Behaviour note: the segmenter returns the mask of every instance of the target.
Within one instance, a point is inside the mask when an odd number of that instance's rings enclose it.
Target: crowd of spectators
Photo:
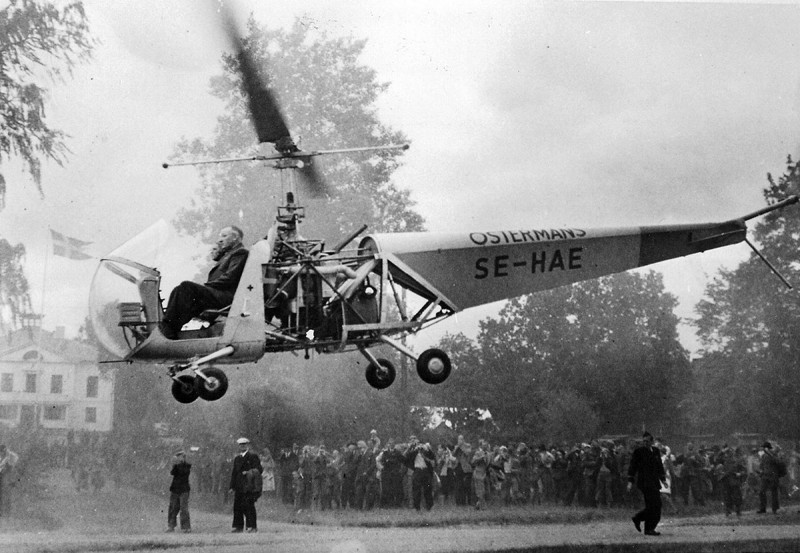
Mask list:
[[[483,509],[495,505],[574,505],[591,508],[632,507],[639,503],[638,490],[626,491],[628,464],[636,442],[628,440],[593,440],[568,446],[538,445],[532,448],[525,443],[492,444],[483,439],[469,441],[460,435],[453,443],[427,445],[432,453],[428,468],[432,495],[439,504]],[[417,447],[413,441],[381,440],[374,430],[368,438],[349,442],[340,447],[328,448],[325,444],[297,445],[279,450],[275,456],[267,449],[259,451],[265,470],[265,497],[273,497],[295,509],[358,509],[420,507],[419,497],[415,499],[415,468],[411,447]],[[777,446],[749,448],[687,444],[681,452],[674,452],[662,440],[656,439],[668,477],[662,492],[667,512],[680,510],[687,505],[704,505],[710,501],[724,503],[727,513],[741,512],[743,502],[757,504],[766,481],[763,468],[765,452],[786,467],[787,478],[781,477],[778,493],[785,496],[797,492],[799,454],[796,450],[784,451]],[[197,488],[199,492],[223,492],[228,459],[221,453],[198,460]]]

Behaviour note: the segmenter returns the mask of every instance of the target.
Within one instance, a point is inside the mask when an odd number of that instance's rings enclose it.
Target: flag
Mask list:
[[[72,259],[79,260],[91,259],[93,257],[83,251],[91,243],[66,236],[51,229],[51,236],[53,243],[53,255],[65,257]]]

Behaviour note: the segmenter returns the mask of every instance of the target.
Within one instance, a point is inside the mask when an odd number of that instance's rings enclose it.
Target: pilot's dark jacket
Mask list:
[[[247,259],[248,251],[239,243],[237,247],[227,252],[211,270],[205,285],[216,290],[230,293],[232,298],[242,274]]]
[[[210,271],[207,282],[203,285],[186,280],[172,290],[162,322],[162,331],[166,337],[171,339],[176,337],[182,326],[207,309],[221,309],[231,304],[247,259],[248,251],[239,243],[236,247],[225,253],[216,265]]]

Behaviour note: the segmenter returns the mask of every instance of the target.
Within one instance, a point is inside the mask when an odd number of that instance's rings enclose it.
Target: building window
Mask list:
[[[63,394],[63,375],[52,375],[51,380],[51,385],[50,390],[51,394]]]
[[[51,421],[62,421],[66,419],[66,405],[51,405],[45,407],[44,414],[44,419]]]
[[[25,392],[30,393],[36,393],[36,373],[26,373],[25,388]]]
[[[87,379],[86,397],[93,398],[98,397],[98,376],[89,376]]]
[[[0,420],[16,420],[17,416],[17,405],[0,405]]]
[[[13,373],[2,373],[2,375],[0,378],[0,391],[5,392],[13,392]]]
[[[85,423],[97,423],[97,409],[94,407],[87,407],[85,415]]]

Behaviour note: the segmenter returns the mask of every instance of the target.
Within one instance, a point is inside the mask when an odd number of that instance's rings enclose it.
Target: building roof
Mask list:
[[[59,327],[56,331],[51,332],[37,327],[29,327],[11,332],[4,336],[0,337],[0,359],[7,357],[13,357],[15,353],[28,349],[35,349],[41,352],[49,352],[61,360],[74,363],[88,362],[95,363],[98,358],[97,349],[89,344],[64,338],[63,327]]]

